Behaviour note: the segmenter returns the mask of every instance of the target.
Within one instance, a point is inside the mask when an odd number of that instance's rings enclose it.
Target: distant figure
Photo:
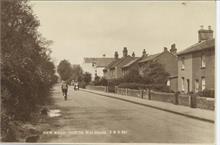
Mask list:
[[[61,87],[63,95],[65,100],[67,100],[67,96],[68,88],[68,84],[64,81],[63,80]]]

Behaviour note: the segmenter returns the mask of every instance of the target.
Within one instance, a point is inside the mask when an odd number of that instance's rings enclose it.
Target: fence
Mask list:
[[[148,90],[138,90],[134,89],[122,88],[115,87],[115,89],[114,91],[116,94],[123,95],[140,98],[145,99],[158,101],[170,103],[178,105],[188,106],[194,108],[199,108],[203,109],[214,110],[215,106],[215,99],[213,98],[201,97],[193,95],[180,94],[172,93],[159,92],[147,89]],[[88,89],[105,92],[108,92],[108,87],[102,86],[87,86],[86,88]]]

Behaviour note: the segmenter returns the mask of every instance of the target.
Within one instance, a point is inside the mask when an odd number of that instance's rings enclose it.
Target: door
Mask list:
[[[190,91],[190,81],[191,80],[187,79],[187,93],[191,92]]]

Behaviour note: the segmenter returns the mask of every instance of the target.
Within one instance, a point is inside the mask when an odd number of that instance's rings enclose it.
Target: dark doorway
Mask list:
[[[187,79],[187,93],[191,92],[190,91],[190,81],[191,80]]]

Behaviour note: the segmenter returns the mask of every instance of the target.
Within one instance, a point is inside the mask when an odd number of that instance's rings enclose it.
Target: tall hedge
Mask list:
[[[27,0],[18,0],[14,1],[6,0],[2,0],[1,3],[1,71],[1,117],[2,121],[1,122],[3,127],[1,131],[4,133],[4,129],[7,129],[7,120],[21,120],[25,121],[30,119],[30,114],[35,110],[37,105],[46,103],[45,102],[48,98],[48,94],[50,89],[57,79],[55,75],[55,67],[50,57],[50,53],[51,51],[47,48],[50,42],[43,38],[37,30],[40,24],[38,19],[34,15],[30,6]]]

